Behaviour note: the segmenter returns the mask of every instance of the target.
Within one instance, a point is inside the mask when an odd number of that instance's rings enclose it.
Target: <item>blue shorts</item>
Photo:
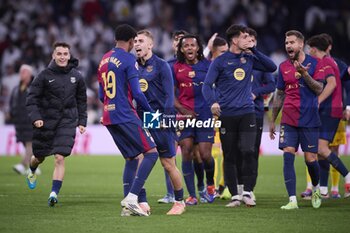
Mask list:
[[[303,152],[307,152],[316,153],[318,152],[319,127],[312,127],[308,128],[302,127],[296,127],[285,124],[281,124],[280,134],[279,141],[279,149],[283,150],[284,148],[289,147],[294,147],[297,152],[300,143]]]
[[[321,122],[320,133],[319,138],[322,139],[329,141],[327,142],[332,142],[336,133],[340,120],[339,118],[335,118],[328,116],[320,115]]]
[[[170,158],[176,155],[175,148],[175,133],[173,129],[150,129],[149,131],[151,134],[156,144],[158,152],[160,157]]]
[[[194,139],[194,143],[207,142],[215,143],[214,142],[214,137],[215,133],[214,129],[210,128],[186,128],[178,132],[179,134],[179,141],[183,140],[183,139],[191,137]]]
[[[109,125],[106,126],[112,137],[115,143],[125,159],[128,158],[133,158],[140,154],[148,151],[156,146],[152,137],[148,130],[144,129],[140,126],[136,124],[132,123],[123,123],[125,124]]]

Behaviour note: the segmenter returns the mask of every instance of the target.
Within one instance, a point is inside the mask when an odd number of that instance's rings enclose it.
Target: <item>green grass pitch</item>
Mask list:
[[[286,204],[288,199],[284,185],[282,167],[283,162],[282,157],[260,157],[258,184],[255,190],[257,205],[254,209],[243,206],[236,208],[224,208],[227,201],[217,200],[212,204],[200,204],[196,206],[187,207],[186,213],[181,216],[165,216],[171,206],[166,204],[159,204],[155,201],[165,194],[164,173],[158,161],[146,184],[148,199],[152,209],[152,215],[148,217],[120,217],[120,202],[122,198],[122,172],[124,161],[121,156],[73,156],[66,159],[66,174],[59,198],[59,202],[55,208],[48,207],[47,200],[51,187],[51,178],[53,167],[53,157],[47,159],[41,167],[43,174],[38,177],[38,184],[36,190],[29,190],[25,182],[25,177],[15,174],[12,170],[12,165],[20,161],[20,157],[0,157],[0,233],[54,233],[107,232],[120,233],[148,233],[163,232],[167,233],[204,232],[309,232],[349,232],[350,226],[350,199],[327,200],[323,202],[320,209],[312,209],[310,201],[298,199],[299,209],[291,211],[280,210],[280,206]],[[297,177],[297,194],[305,189],[305,168],[302,157],[297,157],[295,162]],[[350,167],[350,157],[343,157],[343,161]],[[339,191],[344,192],[342,177]]]

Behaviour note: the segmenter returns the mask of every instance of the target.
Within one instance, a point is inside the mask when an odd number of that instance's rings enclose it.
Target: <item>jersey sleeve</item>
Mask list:
[[[170,113],[171,112],[173,111],[174,105],[174,80],[170,67],[168,63],[164,62],[164,64],[162,64],[161,71],[161,75],[162,85],[166,93],[165,106],[165,111]]]
[[[281,90],[285,90],[285,83],[283,78],[281,65],[280,64],[278,72],[277,85],[277,89]]]
[[[314,79],[318,81],[324,82],[325,80],[325,73],[324,71],[326,67],[325,67],[324,63],[320,60],[318,60],[316,65],[315,72],[313,76]]]
[[[257,88],[252,91],[255,96],[258,96],[271,93],[272,92],[275,90],[275,80],[273,74],[269,72],[263,72],[262,77],[262,81],[263,85]]]
[[[216,59],[210,64],[208,72],[205,78],[202,90],[202,93],[209,106],[213,106],[211,105],[216,102],[215,93],[213,88],[213,84],[215,83],[217,79],[219,74],[219,70],[217,65],[220,60],[221,59]]]
[[[127,79],[129,80],[135,77],[138,77],[139,73],[138,70],[139,70],[137,61],[135,59],[129,58],[131,59],[128,59],[126,68],[125,70]]]

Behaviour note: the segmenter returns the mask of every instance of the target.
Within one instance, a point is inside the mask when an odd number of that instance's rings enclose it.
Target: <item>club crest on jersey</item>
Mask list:
[[[71,83],[75,83],[76,82],[76,78],[74,77],[70,77],[70,79]]]
[[[139,80],[140,88],[142,92],[146,92],[148,88],[148,84],[147,80],[142,78],[142,79]]]
[[[245,72],[242,68],[239,68],[235,69],[235,70],[233,74],[234,78],[239,81],[243,80],[245,77]]]
[[[300,79],[301,78],[301,74],[299,72],[295,72],[295,77],[296,79]]]
[[[195,76],[195,71],[190,71],[188,74],[188,75],[190,78],[194,78]]]
[[[222,134],[226,134],[226,129],[224,128],[220,128],[220,133]]]
[[[153,71],[153,66],[147,66],[146,69],[147,72],[149,73]]]
[[[240,61],[243,65],[244,64],[247,62],[246,58],[242,57],[241,56]]]

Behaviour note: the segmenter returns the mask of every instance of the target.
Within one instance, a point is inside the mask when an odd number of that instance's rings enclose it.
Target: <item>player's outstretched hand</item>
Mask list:
[[[307,72],[308,72],[309,69],[311,65],[311,63],[309,63],[305,66],[304,66],[299,62],[296,60],[293,63],[293,64],[299,74],[302,76]],[[298,78],[301,78],[297,76],[295,76]]]

